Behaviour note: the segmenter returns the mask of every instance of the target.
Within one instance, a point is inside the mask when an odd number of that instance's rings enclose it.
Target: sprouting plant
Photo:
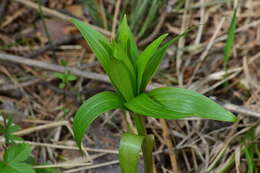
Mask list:
[[[29,144],[22,143],[23,139],[13,134],[15,132],[21,128],[17,125],[13,123],[12,115],[6,116],[0,114],[3,118],[3,125],[0,124],[0,134],[4,136],[6,146],[5,151],[3,155],[3,160],[0,160],[0,172],[3,173],[60,173],[55,169],[46,168],[38,169],[34,169],[32,166],[36,164],[34,160],[31,156],[32,148],[33,147]]]
[[[130,132],[123,134],[120,142],[119,153],[120,166],[123,173],[136,173],[139,157],[140,150],[142,149],[145,167],[145,173],[151,173],[153,164],[152,157],[152,153],[154,141],[154,137],[146,132],[143,116],[147,116],[155,118],[173,119],[177,119],[194,116],[215,120],[228,121],[232,122],[236,120],[235,116],[205,96],[190,90],[179,88],[174,88],[170,87],[154,89],[148,92],[145,92],[146,87],[152,77],[157,70],[160,63],[168,47],[181,37],[187,35],[187,31],[162,45],[162,41],[167,37],[167,34],[162,35],[146,47],[143,51],[139,51],[132,33],[128,26],[126,17],[125,16],[120,25],[115,39],[110,41],[101,34],[97,32],[89,26],[78,20],[74,19],[72,21],[80,31],[83,36],[86,40],[105,71],[108,75],[116,91],[115,92],[109,91],[102,92],[90,98],[82,104],[76,113],[74,120],[73,127],[76,143],[81,149],[81,142],[87,129],[94,120],[103,113],[112,109],[122,109],[130,112],[134,120],[138,134],[134,134]]]
[[[234,43],[236,28],[236,19],[237,21],[236,17],[237,9],[235,9],[233,13],[232,18],[228,31],[227,38],[224,49],[224,64],[225,78],[227,77],[228,63],[232,52],[232,48]]]
[[[59,88],[63,89],[64,88],[70,84],[70,82],[77,80],[77,77],[74,75],[69,73],[71,72],[67,71],[63,72],[65,73],[61,73],[57,72],[53,73],[53,76],[61,80],[61,83],[59,84]],[[68,64],[66,61],[62,60],[61,61],[61,66],[62,64],[65,68]]]
[[[244,152],[245,153],[245,157],[247,162],[247,173],[255,173],[259,172],[259,168],[257,168],[257,165],[256,160],[260,159],[260,150],[258,146],[257,148],[256,137],[256,128],[252,128],[252,129],[248,131],[245,135],[243,141],[242,139],[242,143],[244,147],[242,153]]]
[[[15,132],[19,130],[20,128],[19,126],[13,123],[13,119],[12,116],[7,116],[7,117],[3,115],[0,114],[3,118],[3,124],[4,125],[0,124],[0,134],[4,134],[3,135],[5,139],[5,143],[8,145],[14,143],[16,142],[14,141],[21,141],[22,139],[13,134]]]

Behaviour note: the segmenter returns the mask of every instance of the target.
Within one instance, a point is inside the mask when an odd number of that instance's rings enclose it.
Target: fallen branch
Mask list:
[[[65,67],[60,65],[52,64],[47,63],[39,61],[26,58],[19,56],[12,55],[3,53],[0,53],[0,60],[8,61],[10,62],[22,64],[35,67],[41,68],[47,70],[63,73],[68,72],[68,71],[72,74],[78,76],[90,79],[92,79],[108,83],[109,81],[108,77],[105,75],[91,72],[83,71],[80,70],[73,67]]]

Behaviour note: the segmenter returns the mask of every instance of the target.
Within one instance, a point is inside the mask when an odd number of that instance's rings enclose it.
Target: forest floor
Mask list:
[[[87,133],[84,142],[88,155],[82,157],[74,141],[71,129],[74,115],[83,101],[101,91],[112,90],[111,84],[90,49],[77,30],[69,21],[72,16],[90,23],[96,29],[110,38],[114,35],[119,19],[126,13],[141,50],[161,33],[169,33],[170,37],[176,36],[192,26],[198,27],[169,48],[158,73],[150,83],[150,87],[169,86],[182,87],[197,91],[215,100],[238,117],[238,122],[231,123],[193,118],[165,121],[152,118],[146,118],[146,127],[155,137],[154,159],[157,173],[171,173],[176,165],[173,165],[172,158],[177,158],[179,173],[204,173],[208,170],[217,173],[223,172],[232,173],[255,173],[260,170],[260,0],[152,0],[147,2],[138,0],[129,1],[125,0],[44,0],[40,1],[26,0],[0,0],[0,113],[5,117],[9,116],[13,117],[15,123],[22,128],[14,133],[33,146],[33,155],[38,163],[48,163],[48,167],[54,167],[65,173],[73,172],[106,173],[116,173],[120,172],[117,149],[119,144],[120,135],[128,129],[128,123],[133,124],[131,116],[120,110],[110,111],[94,121]],[[233,12],[237,6],[237,26],[234,45],[228,65],[227,78],[224,69],[224,48],[228,30]],[[57,73],[69,73],[77,78],[65,84],[57,77]],[[5,146],[3,140],[0,140],[0,159],[3,155]],[[141,173],[143,168],[142,162],[139,167]]]

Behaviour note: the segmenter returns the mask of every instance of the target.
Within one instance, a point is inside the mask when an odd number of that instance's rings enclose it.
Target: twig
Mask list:
[[[160,119],[160,122],[162,127],[164,140],[166,145],[168,149],[169,154],[171,162],[172,170],[175,173],[180,173],[179,168],[178,170],[178,165],[176,156],[174,151],[173,146],[169,132],[169,131],[166,120],[162,119]]]
[[[70,173],[77,172],[83,170],[87,170],[91,169],[96,168],[107,166],[119,163],[119,161],[117,160],[113,160],[115,161],[111,161],[99,164],[88,166],[79,168],[73,169],[66,171],[62,172],[65,173]]]
[[[32,133],[33,132],[42,130],[51,128],[56,127],[67,125],[68,125],[68,121],[57,121],[59,122],[54,122],[47,124],[39,126],[29,128],[18,131],[13,134],[16,134],[14,135],[21,136]]]
[[[43,14],[47,15],[48,16],[55,17],[63,20],[68,21],[70,22],[72,18],[72,17],[67,15],[51,9],[46,7],[42,7],[42,10]],[[35,3],[28,0],[13,0],[20,3],[35,10],[39,11],[38,5]],[[108,31],[99,27],[89,24],[90,25],[96,30],[108,36],[111,36],[111,33]]]
[[[41,82],[42,79],[41,79],[35,78],[37,79],[33,79],[25,82],[19,83],[19,87],[23,88],[28,86],[33,85],[37,83]],[[5,85],[0,85],[0,91],[5,91],[17,89],[17,86],[13,84],[7,84]]]
[[[260,118],[260,111],[257,111],[249,109],[243,106],[240,106],[236,105],[226,102],[220,102],[221,105],[227,109],[233,112],[234,112],[247,115],[255,117]]]
[[[108,77],[105,75],[100,74],[91,72],[82,71],[72,67],[66,67],[58,65],[52,64],[50,64],[43,62],[22,57],[18,56],[1,53],[0,54],[0,60],[8,61],[10,62],[28,65],[30,66],[37,67],[48,70],[53,71],[64,73],[69,71],[70,73],[75,75],[78,76],[90,79],[92,79],[104,82],[109,82]]]
[[[178,84],[181,88],[183,85],[183,73],[181,69],[182,62],[183,50],[182,50],[185,44],[185,37],[181,37],[178,42],[178,49],[180,49],[181,50],[177,51],[176,60],[176,71],[178,80]],[[185,10],[184,14],[183,15],[181,28],[181,32],[184,32],[186,30],[188,23],[188,19],[189,13],[188,15],[188,10]],[[190,0],[186,0],[185,3],[185,8],[189,8],[190,2]]]
[[[112,32],[111,39],[114,39],[115,37],[116,28],[118,15],[119,14],[119,10],[121,2],[121,0],[117,0],[115,10],[113,19]]]

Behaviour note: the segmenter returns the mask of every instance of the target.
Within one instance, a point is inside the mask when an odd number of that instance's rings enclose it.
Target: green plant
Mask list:
[[[162,41],[167,37],[167,34],[162,35],[146,47],[142,52],[138,50],[134,37],[128,26],[125,16],[119,27],[115,40],[110,41],[105,37],[93,29],[89,26],[78,20],[74,19],[72,21],[80,31],[83,36],[86,40],[102,66],[108,75],[116,91],[115,92],[109,91],[102,92],[90,98],[82,104],[76,113],[74,120],[73,127],[76,143],[81,148],[81,142],[87,129],[96,118],[103,113],[110,110],[119,108],[131,112],[139,135],[134,134],[130,131],[122,136],[119,149],[119,157],[121,169],[123,173],[136,173],[140,151],[142,149],[145,166],[145,173],[152,173],[152,152],[154,140],[153,135],[148,135],[144,125],[144,121],[143,116],[149,116],[154,118],[177,119],[194,116],[216,120],[227,121],[232,122],[236,120],[235,116],[205,96],[190,90],[179,88],[174,88],[168,87],[155,89],[145,93],[146,86],[156,71],[168,47],[181,37],[187,34],[186,32],[161,45]]]
[[[42,169],[34,169],[32,166],[36,164],[34,160],[31,156],[32,148],[33,147],[29,144],[22,143],[23,139],[13,134],[15,132],[21,128],[18,125],[14,124],[11,115],[9,116],[5,116],[0,113],[0,114],[3,118],[3,124],[4,125],[0,124],[0,133],[2,136],[2,133],[5,140],[6,148],[3,156],[3,160],[0,161],[0,172],[3,173],[60,173],[55,169],[44,168]],[[19,142],[21,143],[16,143]]]
[[[0,168],[1,172],[6,173],[25,173],[23,172],[30,173],[35,173],[35,172],[31,165],[25,162],[29,157],[31,154],[32,149],[30,145],[26,144],[16,144],[14,145],[13,145],[6,150],[3,157],[3,161],[0,161]]]
[[[0,116],[4,117],[3,118],[3,124],[4,125],[0,124],[0,134],[3,134],[5,139],[5,143],[8,145],[14,143],[16,142],[14,141],[21,141],[22,139],[13,134],[15,132],[21,128],[17,125],[13,123],[13,120],[11,116],[6,117],[2,115],[1,114],[0,112]]]
[[[74,75],[70,74],[70,72],[69,71],[65,71],[64,73],[55,72],[54,71],[53,76],[61,80],[61,83],[59,84],[59,88],[63,89],[63,88],[67,87],[70,83],[71,82],[77,80],[77,77]],[[66,61],[62,60],[61,61],[61,66],[62,64],[65,68],[68,64]]]
[[[232,48],[234,43],[236,28],[236,19],[237,21],[236,17],[237,9],[235,9],[233,13],[230,25],[228,31],[227,38],[224,49],[224,63],[225,79],[227,76],[228,64],[230,57],[232,53]]]
[[[243,147],[244,145],[244,149],[245,150],[241,151],[245,153],[245,157],[247,162],[247,173],[255,173],[259,172],[259,168],[257,168],[257,164],[256,160],[259,160],[260,158],[260,149],[257,147],[256,132],[255,128],[252,129],[246,133],[244,139],[242,141]]]

